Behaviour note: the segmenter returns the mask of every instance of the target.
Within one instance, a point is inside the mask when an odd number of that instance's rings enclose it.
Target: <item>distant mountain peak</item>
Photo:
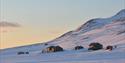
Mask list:
[[[109,18],[98,18],[92,19],[88,21],[81,26],[77,29],[75,31],[79,33],[79,32],[84,33],[89,31],[92,30],[100,28],[107,24],[108,24],[114,21],[118,21],[124,19],[125,19],[125,9],[123,9],[120,11],[115,15]]]
[[[115,19],[124,19],[125,17],[125,9],[121,9],[123,10],[120,10],[117,14],[110,18]]]
[[[125,15],[125,9],[122,9],[121,11],[116,14],[117,15]]]

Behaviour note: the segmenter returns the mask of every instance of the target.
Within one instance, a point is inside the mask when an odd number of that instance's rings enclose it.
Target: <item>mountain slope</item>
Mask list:
[[[121,42],[124,43],[125,43],[125,32],[124,34],[125,28],[125,9],[122,10],[114,16],[113,16],[109,18],[105,18],[101,19],[103,18],[99,19],[101,18],[95,19],[93,19],[84,24],[80,27],[77,29],[73,31],[71,31],[54,40],[49,42],[51,44],[55,45],[59,45],[66,49],[71,49],[76,46],[78,45],[82,45],[86,47],[88,47],[86,46],[92,42],[99,42],[105,45],[105,46],[110,45],[114,45],[112,44],[116,45],[115,43],[123,41]],[[121,32],[122,32],[122,34],[118,34]]]
[[[100,18],[92,19],[87,22],[77,29],[76,31],[83,33],[94,29],[100,28],[106,25],[107,24],[112,23],[112,22],[120,19],[124,19],[125,17],[125,9],[122,10],[115,15],[109,18]]]

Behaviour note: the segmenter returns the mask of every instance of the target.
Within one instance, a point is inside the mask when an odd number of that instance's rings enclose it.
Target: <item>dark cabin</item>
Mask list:
[[[46,53],[55,52],[63,51],[63,48],[59,46],[50,46],[46,48],[42,51],[42,53]]]
[[[103,45],[99,43],[92,43],[90,44],[89,45],[89,46],[88,50],[99,50],[103,48]]]
[[[76,46],[75,49],[76,50],[84,49],[84,47],[82,46]]]
[[[110,50],[110,52],[113,48],[113,46],[108,46],[107,45],[106,50]]]

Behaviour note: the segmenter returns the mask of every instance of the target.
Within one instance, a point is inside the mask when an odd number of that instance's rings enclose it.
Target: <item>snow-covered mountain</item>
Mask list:
[[[43,61],[44,60],[44,59],[48,61],[44,61],[43,62],[43,63],[47,62],[56,61],[56,60],[52,58],[57,58],[56,59],[59,61],[61,60],[62,62],[63,60],[66,61],[61,63],[66,63],[64,62],[72,60],[77,61],[81,62],[79,63],[84,63],[81,61],[86,59],[84,58],[92,59],[94,59],[94,56],[96,56],[99,58],[95,60],[98,60],[102,56],[103,58],[101,58],[107,61],[108,60],[104,58],[111,58],[110,59],[114,56],[115,59],[113,60],[119,59],[123,61],[124,61],[125,57],[123,53],[125,52],[125,9],[123,9],[115,15],[111,17],[107,18],[100,18],[92,19],[88,21],[84,24],[75,30],[71,31],[68,32],[55,39],[48,42],[44,43],[35,44],[26,46],[11,48],[6,49],[2,50],[0,50],[0,55],[6,55],[2,58],[4,59],[8,56],[12,56],[17,57],[14,59],[18,58],[18,56],[16,56],[16,53],[20,51],[28,51],[32,54],[29,56],[21,56],[23,57],[27,58],[34,57],[38,59],[34,60],[35,61],[37,62],[36,60],[40,61],[40,57]],[[119,49],[114,52],[111,52],[109,57],[105,56],[106,55],[107,55],[106,51],[93,52],[92,54],[87,52],[88,53],[74,52],[76,51],[67,52],[63,52],[62,56],[61,54],[60,56],[59,53],[52,53],[56,56],[50,56],[50,54],[48,55],[46,54],[42,57],[36,55],[42,51],[42,49],[43,49],[49,46],[54,45],[58,45],[65,49],[66,50],[71,50],[76,46],[81,45],[85,47],[86,48],[88,48],[88,45],[93,42],[97,42],[101,43],[105,48],[108,45],[117,45]],[[11,60],[7,58],[5,61],[11,61]],[[87,57],[89,56],[93,56],[91,58]],[[47,59],[47,58],[51,58],[51,59],[48,60]],[[34,62],[28,62],[31,63],[36,63]],[[49,45],[44,45],[47,43]],[[120,51],[120,54],[117,54],[117,52],[119,53]],[[23,59],[24,60],[26,60],[23,63],[28,60]],[[98,54],[101,54],[99,57]],[[37,63],[42,63],[42,61],[41,62],[40,62]],[[111,63],[115,63],[113,62],[111,61]],[[35,53],[35,56],[31,56],[34,55]],[[82,60],[79,59],[83,58]],[[22,59],[21,57],[19,58]],[[97,62],[100,63],[102,62]],[[46,55],[47,57],[45,57]],[[27,59],[29,60],[31,59]],[[15,61],[17,60],[13,60]],[[66,62],[68,63],[70,62]],[[71,63],[73,63],[72,61]],[[95,63],[97,63],[96,61]],[[116,55],[118,56],[115,56]],[[64,59],[65,58],[67,59]],[[68,59],[70,60],[67,60]],[[119,63],[119,60],[118,61]]]
[[[94,29],[100,28],[106,25],[107,24],[112,23],[114,21],[121,19],[125,19],[125,9],[122,10],[115,15],[109,18],[100,18],[92,19],[88,21],[76,30],[77,31],[82,33],[93,30]]]
[[[49,44],[59,45],[66,49],[70,49],[74,47],[74,46],[81,45],[85,46],[85,47],[92,42],[99,42],[105,45],[105,46],[110,45],[114,45],[122,43],[120,42],[125,43],[125,9],[122,10],[116,14],[116,15],[109,18],[100,18],[92,19],[88,21],[80,27],[78,29],[68,32],[60,37],[48,43],[51,43]]]

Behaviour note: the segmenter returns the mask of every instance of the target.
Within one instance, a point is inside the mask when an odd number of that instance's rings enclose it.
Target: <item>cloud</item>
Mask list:
[[[14,23],[3,21],[1,22],[0,23],[0,27],[19,27],[21,26],[17,23]]]

